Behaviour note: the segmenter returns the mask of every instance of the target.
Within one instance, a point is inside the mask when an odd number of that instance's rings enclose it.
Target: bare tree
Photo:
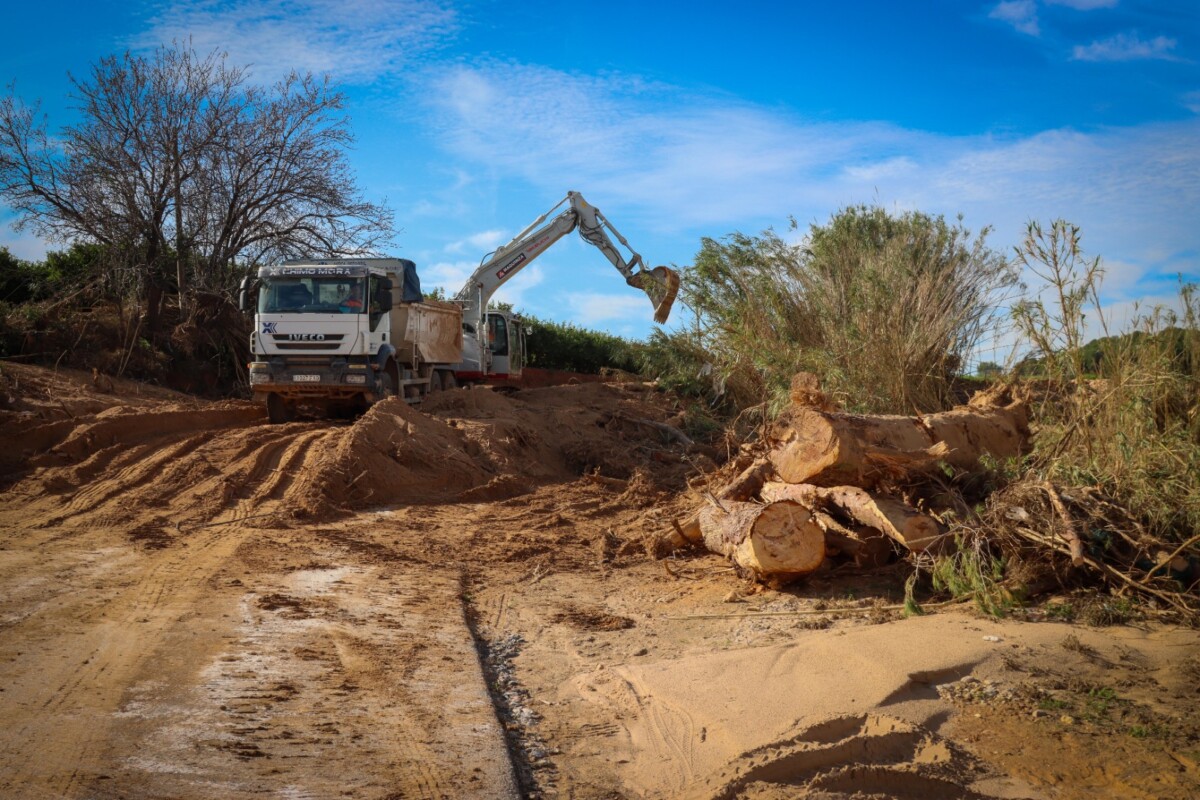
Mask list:
[[[228,66],[222,53],[199,57],[190,47],[177,43],[147,56],[127,54],[100,59],[86,81],[71,78],[80,122],[52,138],[37,111],[9,93],[0,99],[0,198],[19,213],[18,227],[27,227],[52,240],[97,242],[125,254],[134,284],[155,319],[162,289],[176,289],[182,309],[187,289],[230,290],[238,275],[262,259],[301,254],[329,256],[378,250],[390,240],[393,216],[386,207],[363,200],[344,155],[352,140],[342,95],[325,80],[295,73],[269,89],[246,84],[245,69]]]
[[[191,208],[197,216],[197,244],[204,256],[198,277],[205,286],[223,286],[222,270],[237,259],[246,264],[308,254],[343,255],[379,249],[391,235],[391,213],[362,199],[342,153],[353,141],[342,110],[343,97],[324,80],[293,74],[275,86],[271,95],[253,89],[247,96],[248,112],[222,130],[219,146],[208,149]]]

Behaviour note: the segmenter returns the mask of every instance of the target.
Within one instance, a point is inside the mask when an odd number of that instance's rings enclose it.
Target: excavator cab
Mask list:
[[[517,315],[496,311],[488,311],[485,325],[490,361],[489,373],[495,380],[512,380],[520,377],[525,361],[525,331],[523,321]]]

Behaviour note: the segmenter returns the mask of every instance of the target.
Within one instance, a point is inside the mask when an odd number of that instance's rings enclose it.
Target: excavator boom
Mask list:
[[[519,233],[512,241],[487,256],[454,298],[464,306],[464,318],[477,326],[481,326],[488,303],[498,288],[564,236],[577,228],[582,238],[599,249],[631,286],[645,291],[654,305],[654,319],[661,324],[667,320],[679,288],[679,275],[673,270],[664,266],[646,269],[640,256],[598,209],[588,203],[578,192],[570,191],[565,198]],[[610,233],[631,255],[626,259],[610,237]],[[551,215],[565,203],[568,207],[548,222]]]

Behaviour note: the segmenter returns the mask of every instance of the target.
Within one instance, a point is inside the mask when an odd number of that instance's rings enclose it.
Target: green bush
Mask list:
[[[524,316],[527,327],[527,344],[528,366],[545,369],[554,369],[593,374],[599,373],[602,369],[609,368],[632,372],[639,372],[638,345],[614,335],[582,328],[571,324],[540,320],[529,316]]]
[[[0,302],[19,305],[53,299],[57,296],[69,293],[83,285],[99,271],[99,265],[104,255],[104,249],[97,245],[73,244],[68,250],[49,252],[44,261],[34,262],[17,259],[6,248],[0,247]]]
[[[970,351],[989,328],[997,292],[1016,283],[1016,274],[1004,258],[985,246],[987,231],[974,238],[963,226],[913,211],[895,216],[878,207],[856,206],[839,211],[825,226],[812,225],[803,241],[794,244],[769,230],[756,237],[735,232],[721,240],[704,239],[694,265],[682,273],[681,295],[697,316],[689,331],[658,339],[653,345],[679,350],[678,359],[663,354],[658,360],[689,371],[700,360],[717,374],[712,383],[728,404],[738,409],[769,399],[776,407],[785,401],[791,377],[798,371],[815,372],[844,405],[855,410],[904,412],[945,408],[954,401],[952,381]]]
[[[38,299],[39,291],[38,282],[39,272],[34,264],[16,258],[6,248],[0,247],[0,302],[15,305],[23,304]]]
[[[1103,271],[1100,260],[1083,257],[1079,228],[1059,219],[1047,229],[1031,222],[1018,258],[1048,285],[1050,301],[1033,300],[1020,304],[1013,312],[1020,331],[1032,346],[1031,360],[1040,364],[1046,401],[1038,406],[1039,432],[1031,465],[1037,475],[1067,485],[1095,486],[1132,513],[1154,540],[1179,542],[1200,532],[1200,304],[1195,285],[1181,285],[1179,311],[1158,307],[1140,311],[1126,331],[1084,344],[1085,316],[1090,315],[1106,328],[1105,316],[1097,301]]]

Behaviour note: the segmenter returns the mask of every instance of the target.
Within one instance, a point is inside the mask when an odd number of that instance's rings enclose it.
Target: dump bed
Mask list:
[[[398,297],[391,313],[391,340],[399,359],[408,363],[456,364],[462,360],[463,332],[462,327],[462,311],[458,305],[434,300],[425,300],[421,302],[400,302]]]

